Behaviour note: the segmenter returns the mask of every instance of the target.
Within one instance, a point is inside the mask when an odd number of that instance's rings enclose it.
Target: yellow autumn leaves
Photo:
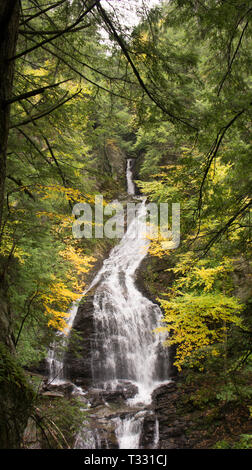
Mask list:
[[[80,298],[85,286],[85,276],[93,265],[95,258],[92,256],[84,255],[81,251],[69,238],[69,230],[73,224],[74,217],[63,214],[47,211],[46,210],[35,213],[38,218],[42,218],[49,219],[53,230],[58,234],[60,234],[64,242],[64,249],[58,252],[59,255],[65,262],[68,268],[65,275],[64,280],[59,280],[53,275],[49,291],[41,296],[45,310],[45,314],[49,317],[48,325],[67,334],[67,319],[69,316],[68,311],[72,303]],[[41,186],[40,189],[43,199],[52,199],[59,197],[64,197],[67,201],[74,200],[80,200],[84,198],[79,190],[71,188],[67,188],[56,184],[53,188],[49,186]],[[93,202],[93,196],[89,194],[85,194],[85,200]]]
[[[68,272],[68,279],[64,282],[52,279],[52,282],[49,293],[42,295],[42,298],[45,310],[45,314],[49,317],[48,326],[51,326],[56,329],[62,331],[67,332],[67,318],[69,317],[68,310],[73,302],[79,299],[83,291],[85,284],[83,279],[83,275],[87,274],[90,269],[93,265],[95,258],[91,256],[84,256],[72,246],[68,246],[61,252],[59,254],[71,267]],[[71,289],[66,285],[67,281],[71,281]]]
[[[225,292],[225,286],[228,286],[227,273],[233,270],[232,260],[226,257],[218,264],[211,266],[211,260],[207,259],[203,259],[193,265],[192,259],[193,253],[189,252],[183,256],[181,262],[174,268],[170,268],[178,277],[174,285],[169,294],[165,294],[159,301],[164,311],[164,320],[165,326],[160,328],[159,331],[166,331],[168,334],[167,345],[171,345],[176,344],[176,358],[175,365],[180,369],[185,362],[193,364],[193,354],[201,352],[203,358],[206,346],[209,354],[209,346],[211,355],[219,354],[214,344],[225,341],[227,329],[232,323],[242,327],[242,323],[240,314],[243,309],[243,306],[236,297],[232,296],[227,287]]]
[[[232,323],[241,326],[241,320],[238,314],[242,311],[242,306],[236,298],[227,296],[220,293],[207,293],[203,294],[181,293],[173,299],[167,300],[159,299],[162,307],[165,313],[165,320],[166,326],[160,329],[172,334],[167,341],[168,345],[177,344],[177,351],[175,364],[180,371],[183,363],[191,358],[191,354],[217,342],[223,342],[225,338],[226,326]],[[215,356],[217,352],[214,347],[211,351]]]

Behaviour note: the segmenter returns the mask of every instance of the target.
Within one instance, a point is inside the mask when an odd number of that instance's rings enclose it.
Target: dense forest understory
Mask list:
[[[138,194],[146,195],[148,203],[180,203],[180,242],[175,249],[167,249],[162,233],[151,239],[148,253],[138,271],[137,282],[141,290],[161,308],[163,313],[162,332],[172,360],[172,386],[154,392],[154,399],[167,430],[161,448],[205,448],[250,449],[252,444],[251,421],[251,333],[251,234],[252,22],[252,4],[250,0],[172,0],[163,2],[78,0],[1,0],[0,7],[0,375],[0,449],[27,448],[27,426],[40,436],[43,448],[72,448],[75,437],[89,413],[77,399],[43,392],[41,371],[52,342],[60,343],[67,327],[69,309],[89,285],[104,259],[119,240],[99,237],[96,221],[91,221],[92,236],[80,238],[73,237],[72,226],[77,217],[76,204],[86,204],[94,210],[96,195],[102,195],[106,204],[115,200],[130,201],[125,176],[127,160],[131,158]],[[78,331],[72,331],[70,341],[77,354],[82,340]]]

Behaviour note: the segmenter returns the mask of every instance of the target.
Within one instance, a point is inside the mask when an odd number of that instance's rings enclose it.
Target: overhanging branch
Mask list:
[[[56,7],[61,5],[62,4],[66,2],[66,0],[60,0],[60,1],[52,5],[51,5],[45,9],[33,15],[29,16],[30,17],[20,23],[20,26],[22,26],[26,24],[32,20],[45,13],[52,9],[56,8]]]
[[[83,19],[89,12],[93,10],[99,0],[94,0],[94,3],[83,13],[80,16],[76,21],[67,27],[63,31],[59,31],[58,33],[54,35],[50,38],[45,39],[36,45],[25,50],[8,59],[8,61],[13,61],[20,58],[25,55],[32,52],[37,49],[41,47],[47,43],[51,42],[56,39],[65,34],[65,33],[72,32],[72,31]]]
[[[5,101],[4,104],[4,105],[8,105],[13,103],[19,101],[41,94],[48,89],[54,88],[58,86],[71,80],[72,79],[68,79],[54,84],[39,88],[40,89],[33,90],[29,92],[19,95],[16,96]]]
[[[131,58],[123,39],[117,32],[113,24],[105,11],[101,6],[99,1],[97,7],[98,11],[103,19],[110,32],[120,47],[127,60],[131,67],[141,87],[152,102],[154,102],[159,109],[164,113],[170,117],[171,121],[179,122],[185,125],[195,131],[199,131],[196,127],[191,124],[185,119],[177,116],[164,107],[150,91],[145,83],[142,78],[132,59]]]
[[[81,93],[82,89],[80,90],[70,97],[69,97],[47,109],[47,110],[41,113],[34,116],[31,116],[30,118],[16,124],[13,124],[11,127],[10,125],[10,129],[19,127],[35,121],[51,113],[63,105],[67,102],[74,98]]]

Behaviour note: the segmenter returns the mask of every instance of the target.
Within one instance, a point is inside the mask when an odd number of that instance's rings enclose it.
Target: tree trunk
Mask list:
[[[4,203],[4,193],[6,174],[6,157],[9,129],[10,105],[6,105],[6,100],[10,99],[11,97],[13,82],[14,62],[8,60],[15,55],[16,45],[18,32],[19,14],[19,0],[1,0],[0,5],[0,227],[1,229]]]
[[[21,439],[28,416],[28,412],[32,397],[32,395],[23,372],[16,362],[15,355],[15,348],[13,340],[11,320],[6,292],[7,292],[7,287],[1,279],[0,294],[0,400],[1,404],[0,411],[0,448],[19,448]],[[8,60],[15,55],[16,45],[18,33],[19,15],[19,0],[0,0],[0,231],[2,226],[5,195],[6,163],[7,145],[8,141],[10,114],[10,105],[5,102],[10,99],[12,94],[14,67],[14,61]]]

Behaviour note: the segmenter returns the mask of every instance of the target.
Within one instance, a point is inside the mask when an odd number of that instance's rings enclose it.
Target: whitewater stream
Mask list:
[[[93,314],[95,329],[95,339],[92,346],[92,364],[93,386],[96,389],[116,391],[118,387],[131,383],[136,392],[125,401],[125,406],[128,412],[120,413],[112,418],[113,425],[118,447],[122,449],[137,449],[140,445],[140,440],[146,413],[154,413],[147,408],[151,405],[151,394],[160,384],[169,382],[168,369],[168,350],[161,345],[164,339],[161,334],[153,331],[161,324],[162,313],[159,307],[148,299],[139,291],[135,283],[136,272],[148,251],[149,241],[146,237],[146,227],[145,223],[146,207],[145,198],[138,197],[138,209],[133,216],[125,234],[118,245],[114,247],[88,289],[95,289],[93,300]],[[76,437],[75,448],[100,448],[101,444],[98,431],[94,429],[85,430],[83,426],[83,432]],[[49,380],[56,384],[64,383],[63,365],[62,361],[57,359],[54,346],[49,353],[48,360],[50,375]],[[135,198],[135,185],[133,181],[132,160],[128,158],[126,173],[128,194]],[[154,416],[153,448],[158,448],[159,424]],[[69,326],[72,326],[79,306],[75,304],[70,312]]]

